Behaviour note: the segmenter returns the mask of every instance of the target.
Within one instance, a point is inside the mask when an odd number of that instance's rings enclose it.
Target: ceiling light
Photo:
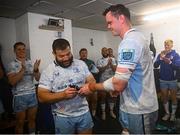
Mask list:
[[[84,6],[85,6],[96,1],[97,0],[93,0],[89,1],[80,5],[79,5],[74,8],[78,8]]]
[[[143,20],[147,21],[161,19],[174,16],[180,16],[180,8],[178,9],[173,9],[160,12],[153,14],[148,15],[143,18]]]
[[[79,20],[82,20],[95,16],[95,14],[93,14],[79,18]]]

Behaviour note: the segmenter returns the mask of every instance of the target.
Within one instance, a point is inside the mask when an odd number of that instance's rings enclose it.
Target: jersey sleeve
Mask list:
[[[6,71],[7,74],[16,73],[17,72],[15,66],[13,65],[16,65],[12,62],[8,64]],[[17,66],[18,66],[18,65],[17,64]]]
[[[124,42],[123,40],[118,50],[118,67],[120,68],[135,69],[136,66],[139,61],[142,54],[142,51],[143,47],[140,43],[139,45],[138,42],[134,40],[125,40]]]
[[[38,87],[44,88],[50,90],[52,89],[53,75],[51,70],[50,69],[46,69],[42,72],[39,82],[39,86]]]

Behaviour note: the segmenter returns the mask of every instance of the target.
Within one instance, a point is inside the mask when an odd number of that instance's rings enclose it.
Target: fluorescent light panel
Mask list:
[[[147,21],[161,19],[166,18],[172,16],[180,16],[180,8],[176,9],[167,10],[162,12],[160,12],[154,14],[148,15],[143,18],[143,20]]]

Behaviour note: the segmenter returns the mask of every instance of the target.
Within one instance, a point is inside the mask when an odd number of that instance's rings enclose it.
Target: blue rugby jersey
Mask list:
[[[80,60],[74,59],[72,64],[71,66],[67,68],[63,68],[59,66],[57,66],[54,62],[47,67],[42,73],[41,76],[39,83],[39,87],[41,87],[47,89],[52,92],[58,92],[63,91],[71,85],[73,84],[78,86],[81,87],[86,82],[86,78],[90,75],[91,75],[90,71],[89,71],[87,66],[84,62]],[[79,116],[89,111],[88,103],[86,99],[86,97],[83,97],[78,95],[73,98],[67,100],[63,100],[52,104],[52,111],[63,117],[67,117],[72,116],[72,117],[77,116]]]
[[[128,113],[135,114],[139,114],[150,113],[158,110],[158,104],[156,91],[155,86],[152,62],[151,56],[147,40],[145,38],[142,34],[135,29],[132,29],[125,33],[124,37],[119,46],[118,53],[118,67],[123,68],[127,68],[133,71],[128,81],[128,84],[126,88],[120,95],[120,110],[121,110]]]
[[[33,75],[33,65],[31,61],[32,60],[26,60],[25,63],[25,67],[26,69],[22,79],[18,82],[17,83],[12,89],[13,95],[19,95],[30,94],[35,93],[35,85],[33,81],[34,76]],[[22,66],[22,65],[21,61],[20,61],[16,59],[15,60],[11,62],[8,66],[7,70],[7,74],[16,73],[17,73],[21,70]]]
[[[167,53],[165,57],[167,58],[171,58],[169,59],[173,62],[170,64],[168,64],[164,62],[164,61],[160,59],[160,53],[158,56],[154,64],[154,65],[156,68],[160,66],[160,79],[163,80],[168,81],[172,81],[177,79],[176,74],[176,67],[180,67],[180,57],[178,53],[177,54],[175,50],[170,51],[172,52]]]

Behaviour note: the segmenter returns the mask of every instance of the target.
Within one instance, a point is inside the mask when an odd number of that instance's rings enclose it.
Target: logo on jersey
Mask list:
[[[132,62],[134,60],[135,50],[133,49],[122,49],[121,54],[121,61],[125,61]]]
[[[77,68],[79,67],[73,67],[73,72],[75,73],[79,73],[81,71]]]

